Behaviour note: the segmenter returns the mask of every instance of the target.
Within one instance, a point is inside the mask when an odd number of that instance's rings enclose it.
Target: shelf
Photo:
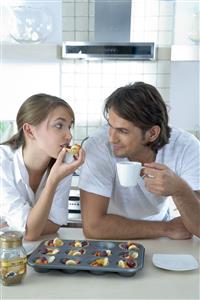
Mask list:
[[[20,44],[2,43],[1,46],[1,61],[4,63],[18,62],[19,63],[31,62],[35,61],[40,62],[54,62],[61,59],[61,46],[54,44]]]
[[[200,61],[200,53],[199,55],[200,49],[200,45],[172,45],[171,56],[171,61]]]

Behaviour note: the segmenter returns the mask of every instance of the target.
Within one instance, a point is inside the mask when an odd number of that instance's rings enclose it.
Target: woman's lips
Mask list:
[[[68,143],[63,143],[65,144],[61,144],[60,147],[61,147],[64,148],[62,147],[70,148],[71,146],[70,147]]]

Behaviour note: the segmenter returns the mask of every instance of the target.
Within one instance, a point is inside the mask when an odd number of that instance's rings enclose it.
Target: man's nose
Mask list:
[[[112,143],[116,143],[117,139],[118,140],[116,132],[117,131],[113,128],[109,128],[109,141]]]

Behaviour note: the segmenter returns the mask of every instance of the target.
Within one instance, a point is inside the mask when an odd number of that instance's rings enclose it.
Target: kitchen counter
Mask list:
[[[12,286],[3,286],[1,289],[1,300],[14,299],[77,299],[182,299],[200,299],[199,278],[199,269],[197,270],[179,272],[163,270],[156,267],[152,264],[152,256],[154,253],[191,254],[199,261],[199,253],[200,247],[199,239],[195,237],[190,240],[172,240],[164,238],[149,240],[134,240],[145,247],[145,253],[144,268],[137,273],[132,277],[125,277],[112,273],[101,275],[95,275],[85,271],[78,272],[74,274],[67,274],[56,270],[45,273],[38,273],[28,266],[27,274],[23,281],[20,285]],[[81,228],[61,228],[58,233],[59,237],[63,239],[84,239]],[[53,236],[42,237],[48,239]]]

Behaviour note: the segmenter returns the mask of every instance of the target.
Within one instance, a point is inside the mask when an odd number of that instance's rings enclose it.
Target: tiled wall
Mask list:
[[[131,41],[154,41],[160,46],[169,46],[172,44],[173,36],[173,26],[175,1],[153,0],[133,0],[132,7],[132,20],[131,29],[132,27],[131,36]]]
[[[117,88],[128,83],[140,80],[153,84],[158,88],[166,102],[170,103],[170,53],[171,45],[178,39],[174,38],[174,33],[183,40],[182,35],[180,35],[178,29],[182,28],[180,24],[184,23],[183,30],[185,33],[185,27],[190,28],[189,22],[194,11],[197,10],[197,1],[184,1],[184,6],[180,5],[183,1],[168,0],[133,0],[131,24],[131,41],[153,41],[157,43],[158,49],[160,54],[155,61],[100,61],[68,60],[54,61],[58,72],[53,71],[49,73],[49,67],[52,68],[52,62],[48,67],[48,62],[44,70],[45,76],[42,75],[42,79],[35,75],[34,69],[38,69],[41,65],[37,60],[43,53],[41,61],[48,59],[50,49],[43,51],[32,61],[32,56],[35,52],[37,45],[34,51],[24,51],[21,55],[18,68],[15,63],[15,60],[9,61],[9,56],[6,51],[2,57],[8,57],[8,62],[5,67],[9,71],[12,67],[12,72],[6,77],[4,69],[4,81],[2,98],[9,107],[8,111],[10,115],[3,114],[0,118],[7,120],[14,119],[18,106],[17,100],[15,102],[15,112],[13,108],[13,99],[18,99],[24,100],[30,94],[42,91],[60,96],[68,100],[74,109],[76,114],[76,126],[74,130],[74,140],[78,142],[87,135],[95,131],[103,123],[102,108],[105,98],[113,91]],[[94,0],[62,0],[62,40],[95,41],[94,28],[95,13],[94,4]],[[183,10],[184,9],[185,22],[180,22]],[[54,77],[55,79],[53,84],[49,84],[49,80]],[[9,90],[10,81],[15,88]],[[174,17],[175,13],[179,16],[179,21]],[[39,3],[47,3],[46,0]],[[21,48],[26,49],[27,45]],[[25,60],[24,52],[27,55]],[[38,45],[39,48],[44,45]],[[15,76],[16,72],[19,76]]]
[[[75,110],[76,118],[76,125],[74,133],[74,139],[79,140],[90,134],[102,124],[102,109],[105,98],[118,87],[135,81],[143,81],[155,85],[159,90],[166,101],[168,103],[169,95],[170,66],[170,62],[166,60],[150,62],[122,61],[105,61],[101,60],[96,62],[75,60],[62,63],[62,97],[66,99]]]
[[[62,10],[63,12],[63,30],[62,34],[63,40],[74,41],[89,41],[94,40],[94,13],[95,9],[94,4],[94,0],[63,0]]]
[[[73,60],[64,60],[61,66],[61,96],[67,100],[75,110],[76,118],[76,125],[74,131],[74,140],[78,142],[84,137],[93,133],[104,121],[102,115],[102,109],[105,98],[118,87],[136,81],[143,81],[155,85],[158,89],[166,102],[169,102],[170,68],[170,57],[166,50],[166,55],[158,56],[158,59],[150,62],[146,61],[109,61],[103,60],[95,61]],[[134,0],[132,8],[131,27],[131,41],[137,42],[144,41],[154,41],[159,48],[163,46],[163,49],[170,48],[173,40],[174,1],[148,0]],[[94,0],[63,0],[63,40],[94,41]]]
[[[132,6],[131,37],[131,41],[154,41],[160,45],[171,45],[173,37],[174,14],[175,10],[175,1],[157,0],[133,0]],[[63,32],[62,34],[63,40],[91,41],[95,40],[94,32],[95,4],[95,0],[63,0]]]

